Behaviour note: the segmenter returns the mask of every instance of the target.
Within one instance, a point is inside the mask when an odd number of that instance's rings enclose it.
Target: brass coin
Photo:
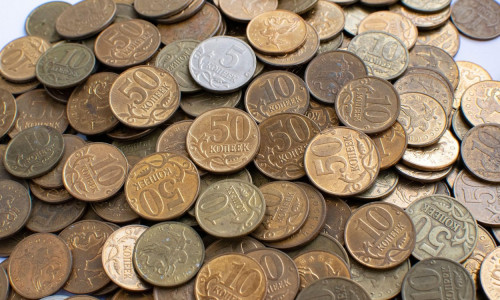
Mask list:
[[[188,157],[186,145],[186,139],[189,129],[194,121],[188,120],[174,123],[165,129],[158,138],[156,145],[156,152],[166,152],[173,153],[181,155]]]
[[[34,36],[25,36],[17,39],[7,44],[0,52],[0,75],[9,80],[15,82],[28,82],[35,79],[35,70],[38,59],[51,47],[50,43],[42,38]]]
[[[455,96],[453,106],[457,110],[460,106],[462,97],[467,89],[472,85],[480,81],[486,81],[492,79],[490,74],[482,67],[472,62],[464,61],[456,61],[459,71],[459,83],[455,91]]]
[[[449,6],[451,2],[451,0],[435,0],[431,1],[421,0],[402,0],[401,3],[409,8],[419,12],[428,13],[436,12],[441,10]]]
[[[420,260],[446,255],[447,258],[457,262],[462,262],[469,257],[476,245],[478,232],[476,220],[465,206],[451,197],[440,195],[433,195],[421,198],[408,206],[406,211],[415,225],[417,233],[415,250],[414,248],[412,255],[416,258]],[[438,234],[443,238],[436,239]]]
[[[419,93],[405,93],[400,94],[401,108],[401,112],[398,118],[398,122],[402,125],[406,133],[408,140],[408,145],[414,147],[423,147],[436,144],[445,133],[447,128],[447,118],[446,113],[442,105],[434,98],[425,94]],[[409,147],[405,150],[408,151]]]
[[[182,100],[180,104],[180,108],[187,114],[193,117],[197,117],[202,114],[212,109],[226,107],[237,107],[242,97],[242,92],[243,91],[239,90],[231,93],[219,94],[207,92],[202,92],[194,94],[182,94]]]
[[[158,139],[162,132],[161,129],[157,128],[146,135],[137,139],[134,139],[130,141],[124,141],[116,140],[112,142],[112,145],[116,147],[124,153],[127,157],[127,159],[134,156],[136,157],[143,158],[147,156],[156,152],[155,149]]]
[[[321,53],[333,51],[337,50],[342,46],[343,46],[344,41],[349,39],[345,37],[343,32],[342,31],[339,35],[331,40],[320,43],[319,49],[317,50],[317,54],[321,54]],[[346,46],[342,48],[346,48],[348,46]]]
[[[118,120],[127,126],[135,128],[150,128],[158,125],[166,121],[177,110],[180,100],[180,94],[179,87],[172,75],[158,68],[146,66],[141,66],[129,69],[121,74],[114,82],[111,88],[110,95],[110,102],[111,110]]]
[[[225,238],[239,237],[248,234],[256,229],[262,222],[264,218],[266,210],[265,199],[261,191],[256,187],[250,183],[237,180],[222,180],[211,185],[200,196],[196,202],[196,219],[201,228],[208,233],[216,237]]]
[[[446,196],[450,196],[451,198],[452,194],[451,191],[448,186],[444,181],[438,181],[437,183],[437,187],[435,195],[436,194],[444,195]]]
[[[423,13],[412,10],[405,7],[399,4],[395,4],[390,7],[390,11],[395,12],[404,16],[411,20],[419,29],[427,30],[434,29],[441,26],[448,21],[451,14],[451,8],[449,7],[443,9],[439,11],[431,13]]]
[[[499,153],[500,149],[500,124],[495,124],[485,124],[476,126],[467,133],[463,139],[461,146],[461,156],[465,165],[470,172],[481,179],[491,182],[500,183],[500,157]]]
[[[462,264],[465,268],[471,275],[477,291],[481,285],[479,281],[479,274],[482,263],[487,255],[493,251],[496,247],[496,242],[488,231],[482,226],[478,225],[479,230],[478,233],[478,241],[476,246],[473,252],[469,258]]]
[[[347,203],[341,199],[336,197],[330,197],[326,199],[326,211],[327,211],[325,224],[322,233],[328,235],[336,240],[343,245],[344,243],[344,237],[345,225],[348,219],[351,214],[351,210]]]
[[[91,207],[97,215],[107,221],[115,223],[125,223],[133,221],[139,218],[139,215],[131,208],[126,199],[125,193],[121,191],[111,198],[107,200],[100,202],[95,202],[91,203]]]
[[[309,90],[314,97],[319,100],[326,103],[333,103],[335,102],[342,87],[351,80],[358,78],[365,77],[367,73],[366,67],[362,60],[356,55],[346,51],[334,51],[321,54],[316,57],[309,63],[305,73],[305,81]]]
[[[22,240],[16,247],[9,258],[8,272],[11,286],[16,293],[23,297],[30,299],[39,299],[57,292],[65,283],[69,278],[72,268],[72,255],[68,247],[61,238],[49,233],[34,234]]]
[[[92,51],[84,45],[73,43],[66,43],[51,48],[44,53],[38,60],[36,67],[36,76],[39,81],[46,86],[53,88],[60,89],[69,88],[75,86],[84,81],[93,72],[95,65],[95,57]],[[84,2],[89,2],[89,0],[85,0]]]
[[[262,241],[270,241],[270,242],[282,240],[296,233],[304,224],[309,214],[309,201],[305,192],[297,185],[291,182],[283,181],[274,181],[259,187],[265,201],[266,207],[264,218],[261,224],[252,232],[252,236]]]
[[[152,291],[140,292],[129,292],[125,290],[122,289],[115,293],[111,299],[112,300],[154,300],[153,296]]]
[[[368,71],[368,75],[376,76],[386,80],[390,80],[399,77],[407,68],[409,60],[408,50],[400,39],[393,35],[382,31],[370,31],[355,36],[349,44],[348,51],[352,52],[360,57],[366,65]],[[387,48],[393,49],[390,54],[386,51]]]
[[[375,180],[379,172],[380,164],[380,160],[378,152],[372,140],[366,135],[359,131],[345,127],[338,127],[325,130],[313,138],[307,147],[305,153],[305,169],[308,176],[312,183],[321,190],[329,194],[340,196],[349,196],[361,193],[369,188]]]
[[[309,103],[308,110],[303,114],[310,119],[319,127],[320,131],[324,130],[328,128],[335,127],[339,125],[339,121],[338,117],[334,108],[329,105],[318,102],[311,99]]]
[[[485,40],[494,38],[500,35],[500,26],[497,21],[499,20],[500,9],[498,2],[490,0],[480,0],[476,1],[466,0],[461,0],[454,3],[451,10],[451,18],[453,22],[462,33],[474,39]]]
[[[134,7],[137,12],[143,16],[147,18],[161,18],[170,16],[175,14],[183,10],[189,5],[191,1],[181,0],[157,0],[153,1],[149,0],[134,0]]]
[[[113,196],[120,190],[124,183],[128,172],[128,168],[127,161],[123,153],[114,146],[104,143],[89,143],[89,144],[73,152],[67,160],[64,166],[63,173],[63,181],[65,187],[71,195],[78,199],[91,202],[104,200]]]
[[[83,39],[98,33],[110,24],[115,16],[116,12],[116,3],[112,0],[84,0],[73,5],[64,10],[59,16],[56,21],[55,27],[59,35],[67,39],[74,40]]]
[[[175,286],[187,282],[196,275],[201,266],[204,259],[204,248],[203,243],[199,235],[190,227],[181,223],[175,222],[164,222],[155,225],[149,228],[137,239],[133,255],[133,261],[135,269],[141,278],[147,282],[156,286],[167,287]]]
[[[126,126],[122,124],[119,124],[119,125],[109,132],[105,134],[114,140],[114,141],[127,142],[136,140],[146,136],[152,133],[154,129],[155,128],[143,129],[136,129],[129,127]]]
[[[380,172],[376,179],[374,183],[369,189],[362,193],[355,196],[356,198],[364,200],[368,200],[379,199],[387,196],[393,192],[396,187],[399,180],[399,175],[391,169],[380,171]]]
[[[125,192],[129,205],[137,214],[146,219],[156,221],[170,220],[179,217],[191,207],[197,198],[200,184],[199,175],[194,164],[185,156],[172,153],[162,152],[158,152],[150,155],[144,158],[135,165],[131,170],[125,184]]]
[[[500,247],[497,247],[485,257],[481,266],[479,275],[482,288],[485,293],[489,299],[497,299],[500,295],[500,290],[498,286],[498,277],[495,272],[500,267],[499,259],[500,251]]]
[[[349,278],[351,277],[349,268],[344,260],[335,254],[324,251],[313,250],[313,251],[306,252],[293,258],[299,272],[300,280],[300,287],[302,290],[306,288],[316,281],[324,278],[333,277],[338,277]]]
[[[292,251],[288,250],[286,252],[290,257],[294,258],[300,255],[310,251],[321,251],[330,253],[338,256],[346,263],[349,268],[350,264],[350,260],[348,255],[345,249],[339,241],[329,235],[324,233],[320,233],[316,238],[309,243],[302,247]]]
[[[416,181],[423,183],[430,183],[437,182],[447,177],[451,172],[453,168],[449,167],[440,171],[423,171],[412,168],[400,163],[395,165],[395,169],[402,175],[408,179]]]
[[[454,89],[458,86],[459,78],[459,71],[457,65],[453,59],[453,57],[442,49],[434,46],[428,45],[416,45],[410,52],[410,58],[408,67],[427,67],[434,70],[444,74],[449,81],[452,85]]]
[[[0,216],[0,224],[3,224],[0,228],[0,240],[13,235],[24,227],[30,215],[32,207],[31,199],[28,190],[21,184],[15,181],[2,179],[0,181],[0,206],[2,212]]]
[[[199,195],[200,195],[211,185],[220,181],[225,180],[233,179],[235,180],[244,181],[248,183],[252,183],[252,178],[249,171],[246,169],[244,169],[240,171],[235,173],[227,174],[217,174],[209,173],[201,177],[201,182]]]
[[[315,6],[304,16],[304,20],[315,29],[319,36],[320,41],[325,41],[330,40],[337,36],[341,32],[344,27],[345,21],[345,16],[343,11],[341,7],[337,4],[331,1],[319,0]]]
[[[264,0],[256,1],[236,0],[238,1],[230,0],[218,0],[218,6],[223,13],[229,18],[241,22],[248,22],[258,15],[265,12],[272,11],[276,10],[278,6],[278,0]]]
[[[2,239],[2,243],[0,243],[0,256],[6,257],[10,256],[11,253],[14,249],[17,244],[30,235],[34,233],[24,228],[19,231],[13,235],[7,238]],[[5,267],[7,269],[8,264],[8,260],[7,257],[1,265]]]
[[[461,110],[456,110],[452,117],[451,124],[451,126],[456,137],[462,142],[463,138],[471,128],[469,124],[466,120]]]
[[[437,186],[435,183],[422,183],[407,179],[403,177],[399,179],[398,183],[395,189],[391,194],[381,200],[384,202],[391,203],[396,205],[404,209],[417,200],[424,197],[432,195],[436,192]]]
[[[304,166],[304,152],[310,140],[321,131],[316,124],[308,118],[302,115],[287,113],[281,113],[265,119],[259,126],[261,139],[261,143],[259,152],[254,160],[256,167],[265,175],[277,180],[292,180],[302,178],[306,173]]]
[[[355,5],[350,5],[343,8],[345,16],[345,23],[344,30],[348,33],[353,36],[357,35],[358,33],[359,26],[362,20],[375,11],[374,9],[369,7],[357,4],[353,4]]]
[[[404,299],[409,299],[419,297],[424,293],[426,295],[436,295],[434,297],[454,299],[475,299],[475,291],[474,284],[471,277],[468,273],[466,269],[456,262],[444,257],[426,259],[414,265],[406,275],[403,282],[401,294]]]
[[[71,6],[71,4],[65,2],[59,1],[53,1],[41,5],[35,8],[28,16],[25,23],[25,29],[27,34],[31,36],[37,36],[42,38],[46,40],[51,43],[59,41],[61,38],[57,33],[55,26],[58,16],[67,8]]]
[[[29,185],[30,190],[33,195],[40,200],[45,202],[54,204],[61,203],[65,202],[73,198],[72,196],[64,187],[52,189],[52,188],[47,189],[31,181]]]
[[[396,164],[401,158],[405,152],[407,148],[408,142],[408,138],[405,130],[401,124],[396,121],[393,125],[386,130],[375,135],[371,136],[372,139],[379,153],[381,162],[380,163],[380,170],[386,169]]]
[[[166,24],[171,24],[178,23],[187,19],[193,16],[197,13],[203,8],[205,4],[205,0],[193,0],[186,8],[179,12],[175,14],[165,18],[159,18],[155,20],[159,23]]]
[[[232,108],[217,108],[204,113],[195,119],[189,130],[186,140],[186,144],[188,152],[193,161],[204,170],[215,173],[225,173],[237,171],[245,167],[249,162],[253,160],[259,150],[260,142],[260,135],[258,127],[249,114],[241,110]]]
[[[266,248],[263,244],[256,240],[248,236],[244,236],[238,239],[221,239],[216,241],[211,244],[206,248],[205,257],[205,261],[209,261],[213,258],[222,254],[237,253],[245,254],[257,249],[261,249]]]
[[[28,182],[24,179],[19,178],[14,176],[7,171],[5,167],[3,162],[3,158],[5,154],[5,151],[7,147],[8,146],[4,144],[0,144],[0,180],[2,179],[6,179],[18,182],[22,184],[26,189],[30,189],[29,188]]]
[[[26,228],[34,232],[59,232],[82,217],[86,208],[86,203],[81,201],[76,200],[66,201],[65,203],[57,204],[52,204],[41,201],[36,198],[33,198],[32,205],[32,210],[29,218],[26,224]]]
[[[456,28],[449,20],[446,24],[436,29],[428,31],[423,31],[418,34],[417,45],[429,45],[438,47],[442,49],[452,56],[452,57],[456,55],[459,49],[460,43],[458,30]]]
[[[0,267],[0,299],[8,299],[9,294],[10,290],[9,278],[4,267]]]
[[[119,3],[115,1],[117,10],[116,11],[115,17],[113,21],[113,23],[118,23],[123,22],[134,19],[139,19],[140,17],[139,16],[132,5],[130,4],[123,3]]]
[[[6,90],[0,88],[0,139],[4,136],[10,131],[14,124],[14,122],[17,116],[17,105],[15,100],[11,93]]]
[[[25,83],[16,83],[5,80],[4,78],[0,76],[0,89],[4,89],[13,94],[20,94],[25,93],[35,88],[39,85],[39,81],[37,80],[36,79]]]
[[[288,10],[298,14],[301,15],[309,11],[314,8],[315,5],[317,4],[318,0],[305,0],[301,1],[289,0],[279,0],[278,3],[278,9],[284,10]]]
[[[100,33],[95,42],[94,52],[98,60],[108,67],[115,68],[122,68],[134,66],[142,63],[149,59],[158,49],[160,45],[160,33],[154,25],[146,21],[138,19],[130,20],[113,24]]]
[[[500,109],[498,108],[499,100],[495,98],[496,93],[500,90],[500,81],[482,81],[474,84],[466,89],[462,97],[462,101],[461,105],[462,111],[468,122],[473,126],[488,123],[499,123]]]
[[[340,299],[344,297],[347,299],[352,299],[367,300],[371,299],[369,294],[357,283],[351,280],[346,278],[336,277],[331,277],[318,280],[313,283],[307,288],[301,291],[295,300],[310,300],[317,299],[321,297],[326,294],[327,295]]]
[[[262,13],[251,20],[247,27],[246,32],[249,43],[258,51],[266,54],[275,55],[280,55],[292,52],[299,49],[305,43],[307,30],[306,22],[298,15],[290,11],[280,9]]]
[[[390,33],[397,37],[403,42],[407,49],[411,49],[417,41],[417,38],[419,34],[416,26],[412,22],[412,21],[403,15],[388,11],[378,11],[370,14],[363,19],[360,23],[358,29],[359,34],[372,30],[376,30]]]
[[[167,300],[174,299],[191,300],[195,300],[194,285],[195,287],[195,279],[189,280],[189,282],[179,286],[170,288],[158,287],[154,287],[153,292],[153,296],[154,300]]]
[[[66,89],[56,89],[45,86],[44,87],[45,91],[50,95],[50,97],[56,101],[60,102],[66,105],[75,87],[71,87]]]

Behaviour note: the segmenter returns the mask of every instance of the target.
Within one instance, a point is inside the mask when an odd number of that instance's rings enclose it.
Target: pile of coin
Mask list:
[[[500,240],[500,82],[492,80],[487,71],[475,63],[453,59],[459,48],[459,31],[475,39],[491,39],[500,35],[500,5],[491,0],[436,0],[330,0],[213,0],[84,0],[74,5],[53,1],[37,7],[26,19],[26,35],[9,43],[0,53],[0,256],[7,257],[0,268],[0,299],[175,299],[500,299],[500,249],[491,234]],[[76,296],[52,295],[62,289]]]

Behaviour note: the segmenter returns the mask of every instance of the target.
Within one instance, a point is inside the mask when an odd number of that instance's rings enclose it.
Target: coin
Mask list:
[[[152,291],[140,292],[129,292],[125,290],[122,289],[115,293],[111,299],[112,300],[154,300],[153,296]]]
[[[35,8],[28,16],[25,23],[25,30],[28,35],[41,37],[51,43],[58,41],[62,38],[57,34],[55,27],[56,21],[59,15],[67,8],[71,6],[70,4],[65,2],[59,1],[53,1],[41,5]]]
[[[162,18],[170,16],[175,14],[183,10],[189,5],[191,1],[179,0],[161,0],[157,1],[143,0],[134,0],[134,7],[137,12],[143,16],[147,18]]]
[[[345,18],[344,13],[341,7],[337,4],[330,1],[323,0],[319,0],[315,6],[304,16],[304,20],[312,26],[317,32],[319,36],[320,41],[325,41],[330,40],[337,36],[341,32],[344,27],[345,22]]]
[[[302,247],[295,250],[286,250],[288,255],[293,258],[310,251],[321,251],[330,253],[338,256],[346,263],[349,268],[350,264],[350,260],[346,251],[340,242],[334,238],[329,235],[324,233],[320,233],[317,237],[307,244]]]
[[[345,16],[345,23],[344,30],[348,33],[353,36],[357,35],[359,26],[362,20],[375,11],[375,10],[369,7],[356,4],[343,7],[344,12]]]
[[[498,277],[495,272],[499,267],[499,259],[500,247],[497,247],[485,257],[481,266],[479,275],[482,288],[485,293],[489,299],[497,299],[500,295],[500,290],[497,285],[498,281]]]
[[[59,35],[67,39],[74,40],[83,39],[98,33],[105,28],[112,22],[116,12],[116,5],[113,0],[85,0],[67,8],[60,14],[56,21],[55,27]]]
[[[2,267],[0,267],[0,299],[8,299],[9,294],[10,290],[9,278],[7,274],[5,269]]]
[[[437,182],[447,177],[452,171],[452,167],[449,167],[440,171],[423,171],[409,167],[401,163],[395,164],[395,168],[398,172],[398,173],[411,180],[417,181],[423,183],[430,183]]]
[[[459,71],[459,82],[458,86],[455,91],[455,97],[453,107],[457,109],[460,107],[462,97],[467,88],[476,83],[480,81],[484,81],[491,80],[491,76],[485,69],[478,65],[472,62],[464,61],[456,61]]]
[[[278,9],[287,10],[291,11],[300,15],[301,15],[309,11],[314,8],[315,5],[317,4],[318,0],[310,0],[298,1],[298,2],[294,0],[279,0],[278,3]]]
[[[178,23],[187,19],[193,16],[197,13],[203,8],[205,4],[205,0],[193,0],[186,8],[179,12],[175,14],[165,18],[159,18],[155,20],[159,23],[165,24],[169,24]]]
[[[11,286],[16,293],[23,297],[31,299],[38,299],[52,294],[58,291],[65,283],[69,277],[72,267],[72,256],[68,247],[61,238],[49,233],[40,233],[31,235],[23,239],[15,248],[9,258],[8,272]]]
[[[326,52],[338,50],[348,38],[345,37],[343,32],[341,32],[336,37],[331,40],[320,43],[319,49],[317,50],[317,54],[320,54]],[[343,47],[344,48],[348,46]]]
[[[448,259],[458,262],[462,262],[469,257],[476,245],[477,241],[477,224],[475,219],[467,208],[453,198],[441,195],[434,195],[421,198],[408,206],[406,210],[416,228],[417,235],[416,240],[416,245],[412,255],[419,260],[441,256],[445,254]],[[436,235],[443,232],[441,239],[437,240]]]
[[[483,262],[486,256],[494,250],[496,246],[496,242],[487,230],[483,226],[478,225],[479,230],[478,233],[478,241],[476,247],[470,257],[462,264],[465,268],[471,275],[477,291],[480,286],[479,278],[479,274],[482,262]]]
[[[64,187],[60,188],[51,189],[51,188],[47,189],[40,186],[32,181],[29,183],[29,187],[32,194],[40,200],[49,203],[62,203],[72,199],[71,195]]]
[[[433,195],[436,191],[437,185],[434,183],[422,183],[410,180],[403,177],[399,179],[398,183],[393,193],[386,197],[382,199],[382,201],[394,204],[404,209],[409,205],[419,199],[428,196]]]
[[[446,24],[436,29],[428,31],[423,31],[418,34],[417,45],[429,45],[438,47],[442,49],[452,56],[454,56],[458,53],[460,43],[458,30],[456,28],[449,20]]]
[[[82,217],[86,210],[86,206],[85,202],[74,200],[66,201],[65,203],[55,204],[47,203],[36,198],[32,198],[32,207],[30,216],[26,224],[26,228],[34,232],[59,232]]]
[[[451,18],[453,22],[462,33],[472,38],[482,40],[492,39],[500,35],[500,26],[497,22],[499,17],[500,9],[496,1],[488,0],[473,1],[469,0],[456,1],[452,6],[451,13]]]
[[[195,284],[195,279],[189,280],[189,282],[179,286],[170,288],[158,287],[154,287],[153,292],[153,298],[156,300],[183,299],[181,300],[195,300],[194,288]]]
[[[98,298],[86,295],[79,295],[75,296],[71,296],[65,299],[72,300],[98,300]]]
[[[323,251],[315,251],[313,250],[299,255],[293,258],[299,272],[300,280],[300,288],[303,290],[317,280],[329,277],[340,277],[349,278],[351,277],[349,268],[345,262],[337,255]]]
[[[143,63],[147,60],[157,51],[161,41],[160,32],[154,25],[146,21],[138,19],[134,19],[114,24],[105,29],[97,38],[95,42],[95,54],[98,60],[107,66],[114,68],[122,68],[129,67]]]
[[[2,224],[0,231],[0,239],[3,239],[13,235],[24,227],[30,215],[32,205],[30,196],[28,190],[21,184],[15,181],[2,179],[0,181],[0,204],[2,212],[0,216],[0,224]]]
[[[113,23],[125,22],[126,21],[134,19],[139,19],[139,16],[132,5],[130,4],[123,3],[119,3],[115,1],[117,10],[116,11],[115,17],[113,21]]]
[[[338,117],[334,108],[329,105],[318,102],[311,99],[309,103],[308,110],[303,114],[307,117],[313,121],[319,127],[320,131],[324,130],[328,128],[335,127],[339,125],[339,121]]]
[[[188,157],[186,145],[186,139],[188,131],[193,122],[194,121],[189,120],[181,121],[174,123],[165,129],[158,138],[156,145],[156,152],[167,152],[174,153]]]
[[[139,215],[137,215],[127,202],[126,197],[124,192],[120,192],[111,198],[102,202],[94,202],[90,204],[95,213],[105,220],[110,222],[117,223],[125,223],[133,221],[139,218]]]
[[[95,63],[95,57],[92,51],[85,46],[74,43],[65,43],[49,49],[39,58],[36,67],[36,76],[39,81],[46,86],[58,89],[62,89],[75,86],[84,81],[93,71]],[[83,1],[88,2],[89,0]]]
[[[9,92],[13,94],[19,94],[27,92],[37,87],[39,84],[38,80],[34,80],[24,83],[16,83],[5,80],[4,78],[0,76],[0,88],[8,91]]]
[[[75,87],[71,87],[66,89],[56,89],[45,86],[44,87],[45,91],[50,95],[50,97],[56,101],[60,102],[66,105]]]
[[[111,131],[105,134],[111,138],[115,141],[122,142],[128,142],[136,140],[146,136],[150,134],[154,131],[154,128],[144,129],[136,129],[122,125],[121,123]]]
[[[348,219],[351,214],[351,210],[346,202],[336,197],[330,197],[326,199],[326,205],[327,211],[325,224],[322,233],[330,236],[338,241],[339,243],[344,244],[344,237],[345,225]]]
[[[403,282],[401,294],[404,299],[410,299],[415,297],[419,297],[422,293],[435,295],[437,297],[448,297],[451,299],[457,299],[461,297],[465,299],[475,299],[475,291],[474,284],[471,277],[465,269],[458,263],[447,258],[441,257],[426,259],[414,265],[407,274]]]
[[[182,100],[180,104],[180,108],[187,114],[191,116],[196,117],[212,109],[226,107],[234,107],[238,106],[242,97],[242,92],[243,91],[239,90],[234,92],[225,94],[217,94],[208,92],[204,92],[193,94],[182,94]]]
[[[376,7],[390,5],[398,1],[396,0],[360,0],[361,3],[368,6],[372,6]]]
[[[470,130],[463,139],[461,147],[461,156],[465,165],[470,172],[481,179],[491,182],[498,183],[500,182],[500,157],[498,153],[500,148],[500,142],[499,138],[500,130],[500,125],[492,123],[479,125]]]
[[[408,138],[405,130],[401,124],[396,121],[393,125],[386,130],[375,135],[371,136],[372,139],[380,155],[381,162],[380,163],[380,170],[386,169],[396,164],[400,160],[407,148],[408,142]]]
[[[354,37],[348,46],[348,51],[352,52],[360,57],[366,65],[368,71],[368,75],[376,76],[386,80],[390,80],[399,77],[407,68],[409,60],[408,50],[400,39],[393,35],[382,31],[372,31],[368,32],[362,33]],[[390,53],[386,52],[388,48],[394,49]]]
[[[494,96],[500,88],[500,81],[488,81],[483,81],[475,83],[466,89],[462,97],[461,107],[465,117],[472,126],[488,123],[497,123],[500,115],[500,110],[498,107],[498,101]]]
[[[374,183],[369,189],[362,193],[355,196],[356,198],[364,200],[368,200],[379,199],[387,196],[394,191],[397,185],[399,178],[396,172],[391,169],[380,171],[380,172],[376,179]]]
[[[78,199],[91,202],[104,200],[116,194],[121,188],[126,178],[128,171],[127,161],[123,153],[114,146],[104,143],[90,143],[72,153],[65,163],[63,171],[63,181],[65,187],[71,195]]]
[[[456,137],[462,142],[463,138],[466,134],[471,128],[471,127],[466,120],[461,110],[458,110],[453,114],[451,122],[451,126]]]
[[[0,256],[6,257],[10,256],[11,253],[17,244],[30,235],[34,233],[24,228],[19,231],[13,235],[7,238],[2,239],[2,243],[0,245]],[[5,267],[7,269],[8,264],[8,260],[6,259],[1,265]]]
[[[375,180],[378,174],[380,166],[380,160],[379,155],[372,140],[366,135],[359,131],[345,127],[338,127],[325,130],[313,138],[307,147],[305,153],[305,169],[308,176],[312,183],[321,190],[329,194],[340,196],[349,196],[361,193],[370,187]]]
[[[252,178],[249,171],[246,169],[244,169],[240,171],[235,173],[227,174],[219,174],[209,173],[201,177],[200,193],[198,194],[200,195],[211,185],[220,181],[224,180],[233,179],[250,183],[252,183]]]
[[[156,221],[161,221],[173,219],[179,217],[191,207],[195,201],[198,194],[200,183],[199,175],[194,164],[185,156],[172,153],[162,152],[149,155],[138,162],[131,170],[125,184],[125,192],[127,200],[130,206],[137,214],[146,219]]]
[[[440,48],[434,46],[428,45],[416,45],[410,52],[409,67],[427,67],[431,69],[439,72],[445,75],[454,88],[458,87],[459,77],[459,71],[457,65],[454,60],[452,56]]]
[[[211,244],[206,248],[205,257],[205,261],[209,261],[213,258],[222,254],[237,253],[245,254],[257,249],[262,249],[266,247],[263,244],[256,240],[248,236],[244,236],[239,239],[223,239],[217,240]]]
[[[369,294],[357,283],[347,278],[337,277],[332,277],[328,278],[324,278],[316,281],[300,292],[295,300],[310,300],[317,299],[325,294],[337,298],[346,297],[346,299],[352,299],[367,300],[371,299]]]
[[[419,12],[428,13],[436,12],[441,10],[449,6],[451,2],[451,0],[436,0],[432,1],[420,0],[402,0],[402,4],[408,7],[409,8]]]
[[[248,22],[258,15],[265,12],[272,11],[276,10],[278,6],[278,0],[251,1],[240,0],[236,1],[232,0],[219,0],[218,6],[223,13],[229,18],[237,21],[244,22]]]
[[[161,129],[156,129],[151,131],[144,136],[130,141],[123,141],[117,140],[113,141],[112,145],[116,147],[122,151],[128,158],[134,156],[140,159],[154,153],[157,141],[162,132]]]
[[[0,88],[0,139],[4,136],[10,131],[14,124],[14,122],[17,116],[17,105],[15,100],[11,93],[6,90]]]
[[[419,29],[427,30],[434,29],[441,26],[448,21],[451,14],[451,9],[449,6],[439,11],[431,13],[423,13],[412,10],[405,7],[399,4],[395,4],[388,8],[392,11],[402,15],[406,17],[412,21]]]
[[[409,49],[413,47],[417,41],[417,37],[419,34],[416,27],[411,20],[404,16],[391,11],[378,11],[370,14],[364,18],[362,20],[359,24],[358,31],[359,34],[372,30],[376,30],[390,33],[397,37],[403,42],[407,49]]]
[[[309,63],[305,72],[305,81],[309,90],[314,97],[319,100],[326,103],[334,103],[342,87],[349,81],[358,78],[365,77],[367,73],[366,67],[362,60],[356,55],[345,51],[333,51],[321,54],[316,57]]]

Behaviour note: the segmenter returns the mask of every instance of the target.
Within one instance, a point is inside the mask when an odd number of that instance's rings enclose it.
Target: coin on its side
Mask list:
[[[13,235],[24,227],[30,215],[32,206],[30,195],[27,189],[21,184],[15,181],[4,179],[0,180],[0,205],[2,212],[0,215],[0,224],[3,224],[0,228],[0,239],[3,239]]]
[[[487,80],[478,82],[468,87],[463,94],[461,102],[461,109],[467,121],[473,126],[488,123],[498,123],[500,116],[499,100],[496,98],[496,94],[500,91],[500,81]]]
[[[485,293],[489,299],[498,299],[500,296],[500,289],[498,285],[499,281],[498,277],[495,272],[500,268],[500,247],[497,247],[485,257],[481,266],[479,275],[482,288]]]
[[[318,280],[313,283],[299,293],[296,300],[306,300],[317,299],[321,297],[326,294],[329,295],[333,295],[334,299],[345,297],[347,299],[370,300],[371,298],[365,289],[360,285],[351,279],[339,277],[331,277]]]

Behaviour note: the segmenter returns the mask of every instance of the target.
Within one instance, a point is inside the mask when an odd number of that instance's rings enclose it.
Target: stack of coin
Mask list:
[[[211,0],[83,0],[75,5],[53,1],[37,7],[26,19],[27,36],[13,40],[0,53],[0,255],[7,258],[0,267],[0,299],[283,299],[477,299],[499,299],[500,240],[500,82],[493,80],[486,70],[472,62],[453,60],[459,48],[459,32],[479,40],[500,36],[500,5],[492,0],[435,0],[359,0]],[[62,289],[75,296],[53,295]]]

